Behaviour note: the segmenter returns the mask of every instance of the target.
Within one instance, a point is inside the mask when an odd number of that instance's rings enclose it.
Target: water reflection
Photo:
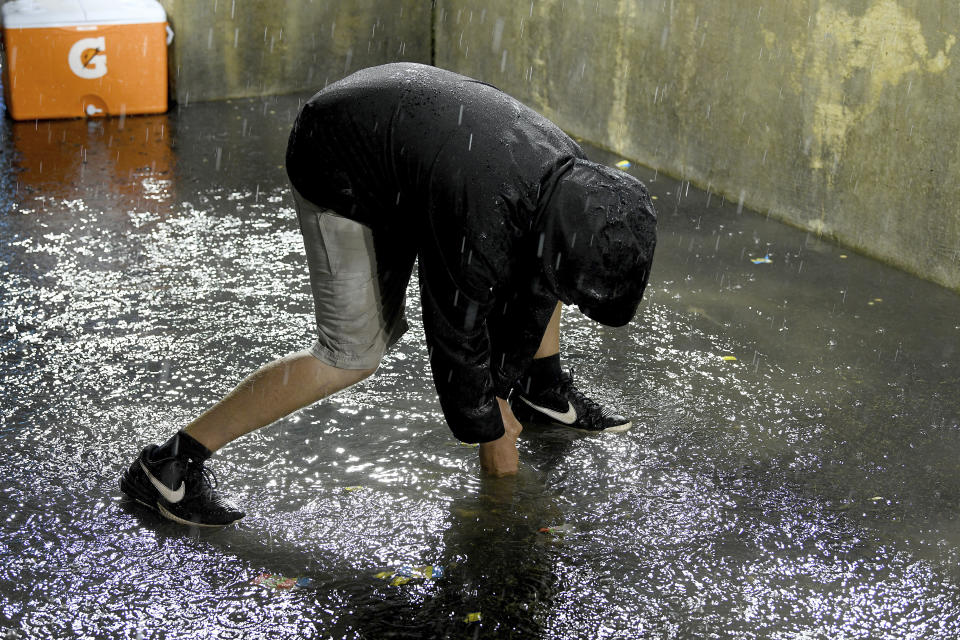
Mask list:
[[[83,211],[80,206],[89,206],[99,201],[109,205],[96,212],[108,218],[125,215],[128,208],[168,212],[176,196],[173,187],[174,156],[171,146],[171,133],[168,115],[83,120],[10,122],[10,143],[16,154],[14,162],[18,194],[21,189],[41,201],[64,200],[66,205],[75,200],[71,210]]]

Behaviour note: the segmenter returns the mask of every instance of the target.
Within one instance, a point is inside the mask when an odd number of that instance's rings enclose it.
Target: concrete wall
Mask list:
[[[435,64],[489,81],[537,108],[572,133],[783,220],[826,236],[951,288],[960,291],[960,76],[960,3],[924,0],[729,0],[492,0],[482,3],[459,0],[437,0]]]
[[[193,101],[294,92],[318,88],[360,68],[397,60],[429,62],[431,42],[431,5],[421,0],[290,0],[283,2],[264,0],[161,0],[176,35],[170,53],[171,97],[181,104]]]

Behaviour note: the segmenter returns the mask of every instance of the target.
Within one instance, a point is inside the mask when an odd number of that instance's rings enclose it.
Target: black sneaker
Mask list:
[[[157,511],[166,518],[184,524],[198,526],[225,526],[240,520],[245,514],[226,501],[215,491],[216,479],[211,470],[207,469],[202,462],[190,460],[180,457],[173,457],[152,461],[149,456],[158,446],[152,445],[145,449],[120,479],[120,489],[131,498]]]
[[[632,427],[632,422],[588,397],[575,387],[572,375],[568,372],[564,372],[555,386],[535,394],[524,393],[518,386],[512,394],[511,406],[515,416],[521,422],[561,426],[588,433],[611,432],[624,432]]]

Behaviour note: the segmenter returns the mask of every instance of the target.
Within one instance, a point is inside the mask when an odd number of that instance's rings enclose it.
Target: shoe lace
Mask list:
[[[194,488],[201,495],[210,499],[216,499],[217,495],[215,490],[218,485],[218,480],[213,470],[207,467],[203,461],[195,460],[191,459],[186,466],[185,475],[186,481],[188,486]]]
[[[557,384],[554,389],[558,393],[568,398],[575,399],[579,411],[582,409],[581,415],[592,424],[602,420],[608,416],[609,412],[607,409],[575,387],[573,371],[563,371]]]

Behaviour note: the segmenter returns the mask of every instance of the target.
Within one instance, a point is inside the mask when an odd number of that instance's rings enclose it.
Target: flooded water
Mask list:
[[[197,531],[170,523],[121,500],[117,477],[144,444],[164,440],[260,364],[312,342],[312,307],[300,239],[282,165],[286,137],[302,96],[192,105],[161,117],[0,124],[0,469],[0,624],[7,638],[896,638],[956,638],[960,630],[960,297],[642,167],[631,169],[657,196],[662,229],[648,296],[634,322],[624,329],[602,328],[571,310],[563,319],[563,356],[581,386],[636,420],[628,434],[590,437],[530,428],[522,434],[520,476],[500,481],[479,480],[476,449],[456,443],[445,425],[429,378],[415,286],[410,293],[411,330],[373,379],[230,445],[215,456],[212,468],[249,516],[231,529]],[[403,565],[442,567],[442,574],[397,580]],[[263,573],[302,579],[287,590],[255,582]],[[593,150],[595,160],[620,160]]]

